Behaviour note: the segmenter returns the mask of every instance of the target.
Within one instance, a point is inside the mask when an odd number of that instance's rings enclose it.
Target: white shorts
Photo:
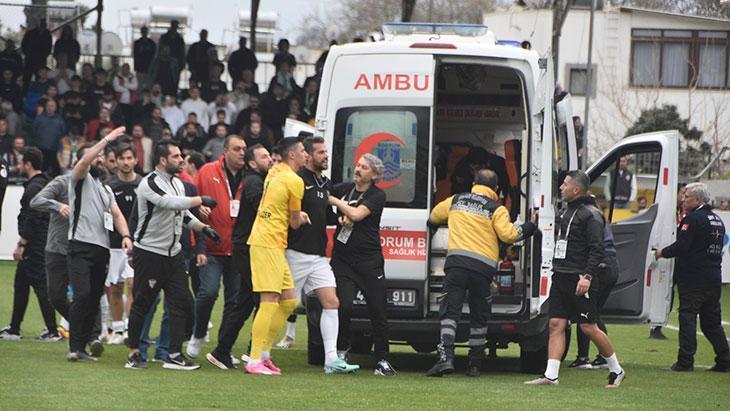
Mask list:
[[[134,271],[128,263],[127,253],[122,249],[110,249],[110,255],[108,273],[105,283],[107,287],[113,284],[123,283],[125,279],[134,278]]]
[[[331,287],[336,288],[336,281],[328,260],[323,256],[307,254],[293,250],[287,249],[285,254],[290,268],[295,286],[296,294],[298,298],[302,296],[302,290],[307,295],[320,288]]]

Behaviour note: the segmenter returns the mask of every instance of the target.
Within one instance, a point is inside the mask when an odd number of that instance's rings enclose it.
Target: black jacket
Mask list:
[[[243,186],[240,197],[239,213],[232,232],[232,240],[233,246],[238,248],[245,247],[252,228],[263,193],[263,184],[266,174],[260,174],[254,170],[246,169],[243,174]]]
[[[678,287],[697,289],[721,286],[721,271],[723,239],[725,234],[725,228],[721,219],[714,213],[709,205],[701,205],[688,213],[680,222],[676,241],[663,249],[661,253],[663,257],[668,258],[676,257],[675,278]]]
[[[599,266],[604,262],[604,219],[599,210],[591,204],[593,200],[585,195],[569,203],[560,212],[560,220],[556,228],[556,242],[563,238],[567,239],[566,259],[553,258],[553,269],[555,273],[566,274],[589,274],[595,277],[601,274]],[[568,233],[568,225],[575,212],[569,234]]]
[[[37,211],[30,207],[30,202],[43,188],[50,180],[49,176],[44,173],[40,173],[33,177],[24,184],[24,192],[20,200],[21,208],[17,218],[18,234],[24,239],[28,241],[28,248],[33,247],[38,247],[42,250],[45,246],[49,221],[49,215],[47,212]]]
[[[153,59],[156,53],[157,46],[154,41],[149,38],[143,37],[136,40],[133,45],[134,69],[136,73],[149,73]]]

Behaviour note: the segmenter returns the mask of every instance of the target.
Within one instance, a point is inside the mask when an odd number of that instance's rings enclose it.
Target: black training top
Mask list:
[[[354,182],[336,184],[331,191],[333,195],[344,200],[351,206],[356,207],[362,204],[370,210],[370,214],[361,221],[354,223],[351,234],[346,245],[336,239],[343,227],[338,224],[334,237],[333,255],[359,257],[377,255],[382,253],[380,238],[380,223],[382,212],[386,202],[386,196],[385,192],[373,184],[368,190],[363,193],[356,191]]]
[[[336,225],[336,217],[329,204],[328,199],[332,184],[330,180],[303,167],[298,174],[303,180],[305,189],[302,201],[302,210],[308,214],[311,224],[302,225],[298,230],[289,229],[287,248],[307,254],[325,256],[327,243],[326,225]]]
[[[143,177],[137,174],[134,180],[129,182],[123,181],[116,175],[111,176],[106,182],[114,194],[117,204],[125,218],[129,220],[136,204],[137,188]],[[118,249],[122,248],[121,243],[123,239],[115,227],[114,231],[109,233],[110,248],[114,249]]]
[[[261,198],[263,194],[263,183],[266,175],[248,169],[243,172],[243,188],[240,195],[239,213],[232,232],[232,243],[234,247],[245,247],[253,225]]]

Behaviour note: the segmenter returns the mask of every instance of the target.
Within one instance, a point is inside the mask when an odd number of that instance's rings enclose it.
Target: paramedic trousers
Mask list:
[[[337,346],[338,351],[347,350],[350,346],[350,325],[353,308],[353,302],[359,289],[366,301],[370,319],[374,344],[374,354],[377,361],[386,359],[389,349],[388,327],[386,309],[387,303],[385,278],[384,273],[384,260],[381,254],[355,258],[339,256],[335,253],[330,263],[336,278],[337,288],[337,296],[339,300],[339,332]]]
[[[717,364],[726,367],[730,366],[730,352],[726,335],[722,327],[720,297],[721,299],[721,287],[694,289],[686,289],[678,285],[679,303],[679,341],[678,364],[685,366],[693,366],[697,345],[696,325],[698,314],[700,319],[700,327],[704,335],[712,345],[716,356],[715,360]]]
[[[180,353],[183,341],[189,338],[192,331],[193,313],[193,299],[189,288],[183,253],[179,253],[174,256],[167,256],[147,251],[139,248],[135,248],[133,258],[135,273],[135,279],[133,288],[134,300],[130,313],[128,332],[129,336],[128,344],[131,349],[139,349],[141,335],[146,317],[155,303],[160,291],[164,289],[166,303],[169,310],[170,332],[170,345],[169,350],[170,354]]]
[[[454,346],[458,322],[462,315],[463,305],[468,296],[470,322],[469,345],[470,349],[468,356],[470,361],[481,361],[484,357],[488,320],[491,310],[490,286],[496,270],[490,266],[488,272],[475,271],[459,266],[445,267],[445,276],[443,288],[443,294],[440,301],[441,345],[450,359],[454,357]]]

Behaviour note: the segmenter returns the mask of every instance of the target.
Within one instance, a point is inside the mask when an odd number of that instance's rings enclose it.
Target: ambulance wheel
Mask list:
[[[409,343],[414,350],[419,353],[424,354],[429,354],[435,351],[438,346],[438,342],[428,341],[411,341]]]
[[[520,372],[527,374],[543,374],[546,366],[548,353],[547,344],[536,351],[528,351],[521,348],[520,351]]]
[[[370,354],[371,352],[373,341],[372,336],[366,335],[362,333],[351,333],[350,345],[351,344],[350,352],[356,354]]]

